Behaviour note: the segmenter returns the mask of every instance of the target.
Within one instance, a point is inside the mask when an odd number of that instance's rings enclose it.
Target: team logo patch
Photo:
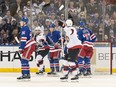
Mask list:
[[[25,31],[22,31],[22,35],[26,34],[25,33]]]

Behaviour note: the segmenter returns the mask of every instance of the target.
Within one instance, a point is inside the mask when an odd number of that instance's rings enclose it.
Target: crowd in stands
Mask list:
[[[39,26],[42,28],[45,35],[49,32],[49,25],[50,23],[54,23],[56,25],[55,28],[56,30],[60,30],[60,28],[58,25],[58,20],[66,21],[65,20],[65,9],[63,9],[60,11],[59,12],[59,8],[63,3],[65,6],[65,1],[67,0],[32,0],[32,5],[30,0],[0,0],[0,45],[17,45],[19,44],[15,41],[14,37],[19,37],[19,33],[20,29],[19,20],[20,22],[21,17],[26,16],[29,20],[29,25],[32,30],[33,34],[34,33],[34,29]],[[100,41],[111,41],[114,47],[115,45],[116,47],[116,5],[115,3],[113,4],[106,2],[105,6],[104,4],[104,0],[70,0],[68,8],[68,15],[70,19],[71,17],[73,21],[75,26],[78,26],[79,21],[84,20],[89,28],[97,35],[97,40]],[[105,0],[107,1],[109,0]]]

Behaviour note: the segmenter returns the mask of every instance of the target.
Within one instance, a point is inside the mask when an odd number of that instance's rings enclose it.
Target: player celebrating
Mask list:
[[[96,35],[93,33],[92,32],[90,29],[85,27],[85,22],[81,21],[80,22],[80,28],[78,32],[78,37],[82,42],[83,46],[79,53],[78,58],[78,63],[79,71],[80,71],[79,75],[82,75],[83,73],[84,76],[89,75],[91,74],[90,61],[91,58],[93,54],[93,43],[94,43],[96,39]]]
[[[71,80],[75,80],[78,79],[77,68],[75,62],[76,62],[76,58],[78,54],[81,47],[82,47],[81,42],[77,37],[77,32],[75,28],[71,26],[73,25],[73,24],[72,20],[68,19],[67,21],[66,19],[66,26],[63,28],[66,33],[66,37],[67,43],[66,48],[67,46],[67,51],[64,58],[65,59],[63,64],[64,66],[63,75],[64,73],[63,77],[60,78],[61,80],[68,79],[68,75],[70,68],[74,77],[71,78]]]
[[[18,77],[17,79],[21,80],[22,79],[30,79],[30,72],[29,61],[30,57],[33,52],[34,50],[35,52],[35,43],[36,43],[34,39],[33,39],[31,35],[31,31],[29,27],[27,26],[28,20],[27,18],[23,17],[20,22],[21,29],[20,32],[20,40],[19,53],[22,54],[21,61],[21,71],[22,69],[21,73],[22,71],[22,76]]]
[[[37,43],[37,58],[36,56],[37,67],[39,68],[39,72],[36,72],[36,74],[43,74],[44,72],[44,68],[43,61],[44,57],[48,54],[49,50],[49,47],[46,41],[45,36],[44,36],[42,31],[40,27],[36,27],[35,30],[35,39]]]
[[[59,41],[61,37],[60,34],[60,32],[56,30],[54,30],[55,26],[54,24],[50,24],[49,27],[50,31],[46,36],[46,40],[50,46],[50,50],[49,54],[50,60],[50,64],[51,72],[48,73],[48,75],[52,75],[50,74],[55,75],[56,75],[55,71],[56,69],[56,72],[59,72],[59,62],[61,49],[58,44]]]

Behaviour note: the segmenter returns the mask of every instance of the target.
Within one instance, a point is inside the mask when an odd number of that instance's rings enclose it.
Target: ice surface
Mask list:
[[[0,87],[116,87],[116,75],[92,75],[92,78],[79,78],[79,82],[71,82],[70,79],[71,76],[69,77],[68,82],[61,82],[59,78],[61,77],[55,77],[47,76],[46,74],[42,76],[39,76],[33,73],[31,73],[31,80],[29,81],[17,81],[16,77],[17,78],[19,75],[20,77],[20,73],[0,73]]]

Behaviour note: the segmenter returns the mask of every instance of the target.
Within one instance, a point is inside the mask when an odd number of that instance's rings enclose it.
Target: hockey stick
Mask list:
[[[59,7],[59,11],[61,11],[64,7],[64,5],[62,5]]]
[[[20,42],[16,36],[15,39],[18,44],[20,43]]]

